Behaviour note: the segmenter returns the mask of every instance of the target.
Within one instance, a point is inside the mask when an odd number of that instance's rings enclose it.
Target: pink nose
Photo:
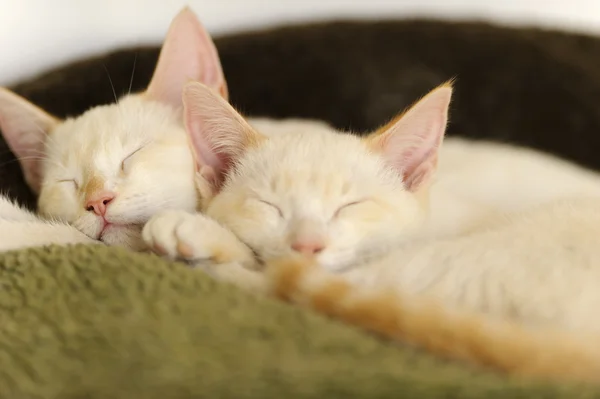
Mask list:
[[[104,216],[106,212],[106,209],[109,203],[115,198],[115,194],[111,192],[101,192],[96,195],[92,196],[86,203],[86,210],[95,213],[100,216]]]
[[[326,245],[321,241],[295,241],[291,244],[291,248],[295,251],[301,253],[305,255],[314,255],[324,250]]]

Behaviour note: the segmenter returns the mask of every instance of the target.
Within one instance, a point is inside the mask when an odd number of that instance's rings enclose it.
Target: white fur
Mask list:
[[[321,263],[335,269],[343,268],[345,263],[383,251],[398,242],[399,236],[410,240],[451,236],[468,231],[497,213],[522,211],[545,202],[574,197],[600,197],[600,175],[557,158],[532,150],[491,143],[452,138],[446,139],[441,150],[439,171],[430,189],[428,208],[424,213],[415,197],[404,191],[395,176],[382,166],[380,158],[365,151],[360,140],[353,136],[339,134],[330,129],[317,129],[297,123],[278,122],[286,128],[275,135],[269,134],[269,142],[258,150],[251,150],[239,163],[240,167],[230,177],[222,191],[211,203],[205,212],[230,228],[245,242],[265,258],[283,255],[290,250],[290,238],[302,219],[311,218],[319,221],[329,241],[327,249],[318,255]],[[329,220],[337,207],[361,197],[371,197],[378,200],[357,205],[358,209],[350,210],[348,218]],[[352,218],[352,214],[361,214],[360,207],[366,212],[386,212],[371,226],[368,215],[360,223]],[[273,208],[256,202],[256,198],[276,204],[287,217],[281,219]]]
[[[195,165],[178,112],[163,104],[147,100],[140,96],[130,96],[113,105],[97,107],[74,119],[69,119],[55,128],[47,142],[43,179],[39,199],[39,210],[42,215],[69,223],[91,237],[113,245],[117,244],[136,249],[144,248],[140,238],[140,231],[146,221],[159,210],[172,208],[195,211],[198,200],[194,182]],[[107,209],[105,219],[115,225],[100,234],[103,226],[102,218],[86,209],[86,198],[89,194],[89,187],[94,181],[102,184],[93,190],[108,190],[117,194]]]
[[[153,214],[160,210],[169,209],[195,210],[200,202],[197,184],[196,163],[183,125],[181,91],[189,79],[202,81],[226,98],[227,88],[218,56],[212,40],[190,8],[184,8],[172,21],[160,54],[156,69],[147,90],[142,93],[127,95],[112,104],[96,107],[75,118],[59,120],[8,90],[0,89],[0,127],[9,146],[19,159],[28,183],[39,196],[38,207],[41,214],[48,219],[72,225],[91,238],[112,245],[121,245],[137,250],[146,249],[141,237],[141,228]],[[103,208],[90,206],[99,198],[110,200]],[[56,243],[64,243],[67,238],[55,237]],[[54,240],[48,236],[44,242]],[[99,214],[104,207],[106,214]]]
[[[137,250],[145,248],[140,235],[143,226],[158,210],[173,209],[196,211],[199,200],[195,180],[195,162],[179,112],[168,105],[149,100],[145,96],[136,94],[124,97],[118,103],[96,107],[75,118],[70,118],[58,123],[47,137],[41,167],[43,178],[41,182],[38,209],[43,217],[60,223],[49,223],[60,235],[46,234],[47,230],[38,228],[44,221],[30,212],[19,208],[7,199],[0,197],[0,216],[5,222],[13,220],[12,228],[25,220],[37,222],[36,228],[27,230],[23,235],[12,235],[3,240],[9,249],[39,244],[81,242],[79,230],[92,239],[100,240],[109,245],[118,245]],[[85,195],[82,191],[92,178],[102,179],[104,188],[118,193],[116,198],[108,209],[106,219],[116,225],[100,235],[102,227],[101,218],[85,209]],[[124,172],[122,163],[129,155],[139,149],[133,156],[127,159]],[[258,124],[265,124],[265,119],[259,119]],[[310,127],[318,122],[307,121]],[[77,230],[72,229],[64,224],[75,226]],[[22,229],[28,229],[31,225],[23,225]],[[276,126],[285,129],[280,123]]]
[[[600,332],[600,320],[594,315],[600,304],[600,293],[597,283],[600,279],[600,251],[598,245],[598,236],[600,232],[600,199],[571,199],[549,203],[500,220],[496,219],[472,234],[406,246],[395,250],[376,261],[343,273],[350,281],[379,290],[391,288],[402,293],[423,294],[441,299],[446,304],[508,318],[537,326],[549,326],[596,334]]]
[[[440,236],[457,233],[456,226],[478,224],[478,218],[485,220],[487,215],[497,212],[509,212],[522,211],[539,204],[558,199],[576,197],[600,197],[600,174],[596,172],[540,151],[517,146],[485,141],[478,141],[452,137],[445,139],[440,154],[440,163],[430,192],[431,218],[435,221],[428,233]]]
[[[36,215],[21,208],[17,204],[12,202],[6,198],[0,196],[0,251],[5,251],[56,244],[61,245],[84,243],[88,244],[98,243],[84,234],[70,226],[62,223],[54,223],[39,219]]]

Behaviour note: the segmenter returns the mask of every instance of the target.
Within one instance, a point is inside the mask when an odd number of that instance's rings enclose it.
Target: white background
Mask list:
[[[0,0],[0,85],[6,85],[72,59],[129,44],[159,43],[165,34],[171,19],[185,4],[190,5],[211,33],[218,34],[293,22],[342,18],[367,19],[416,16],[429,16],[451,19],[471,18],[484,19],[512,25],[539,25],[600,34],[600,0],[261,0],[28,0]]]

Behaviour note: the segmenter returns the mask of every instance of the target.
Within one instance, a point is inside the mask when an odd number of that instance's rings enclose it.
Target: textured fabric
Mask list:
[[[7,253],[0,256],[0,398],[122,399],[254,398],[258,399],[335,398],[487,398],[591,398],[600,396],[600,391],[590,387],[548,386],[504,378],[440,360],[390,342],[381,341],[365,333],[298,308],[266,298],[253,297],[233,287],[215,282],[198,271],[163,261],[152,255],[133,254],[116,248],[76,246],[65,248],[52,247]]]

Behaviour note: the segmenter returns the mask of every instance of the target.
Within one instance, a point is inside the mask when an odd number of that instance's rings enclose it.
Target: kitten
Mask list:
[[[42,217],[55,221],[56,234],[39,236],[45,220],[36,219],[33,225],[32,216],[7,200],[3,200],[3,231],[22,230],[25,238],[20,247],[46,243],[67,244],[81,241],[81,234],[61,223],[68,223],[91,239],[111,245],[119,245],[138,250],[145,248],[140,233],[142,226],[158,210],[172,208],[194,211],[201,200],[201,184],[197,183],[196,167],[181,118],[181,90],[189,79],[201,80],[227,99],[227,88],[217,52],[210,37],[191,10],[185,7],[174,19],[169,29],[151,82],[145,92],[126,95],[113,104],[95,107],[75,118],[59,120],[8,90],[0,89],[0,127],[8,144],[19,160],[27,182],[39,196],[38,207]],[[3,238],[0,242],[0,250],[19,248],[18,240],[11,244]]]
[[[148,245],[161,254],[197,264],[214,276],[257,292],[268,293],[272,289],[265,279],[261,263],[300,254],[313,259],[320,269],[335,273],[344,280],[322,283],[292,262],[292,271],[284,270],[273,288],[282,296],[310,304],[317,309],[392,336],[405,337],[446,354],[473,359],[489,365],[544,376],[556,375],[563,365],[538,363],[541,355],[580,361],[586,368],[574,367],[565,374],[583,378],[600,376],[600,352],[585,345],[579,347],[573,334],[543,339],[528,347],[528,340],[544,335],[527,327],[569,330],[578,337],[600,333],[600,325],[592,311],[600,305],[600,296],[595,283],[600,275],[600,253],[595,242],[600,223],[600,199],[595,195],[546,203],[510,217],[494,211],[472,222],[471,229],[459,229],[441,239],[431,239],[430,229],[436,226],[436,215],[453,211],[453,203],[436,202],[432,181],[443,139],[452,88],[448,85],[440,86],[382,129],[362,138],[325,129],[265,134],[256,130],[223,99],[201,83],[189,83],[184,90],[184,119],[201,167],[212,170],[212,194],[202,215],[172,210],[155,215],[144,228],[143,235]],[[416,320],[416,310],[403,317],[404,308],[413,309],[413,299],[388,303],[388,314],[377,308],[388,297],[378,291],[391,291],[389,298],[413,296],[415,309],[423,309],[422,317],[444,315],[443,308],[424,308],[420,303],[438,299],[448,310],[448,325],[428,322],[421,337],[403,323],[393,324],[395,320]],[[513,352],[533,356],[528,360],[502,358],[500,349],[477,349],[480,343],[509,345],[508,337],[517,337],[522,332],[524,337]],[[481,314],[522,323],[520,327],[478,320],[474,315]],[[499,325],[499,331],[485,335],[480,329],[491,330]],[[470,317],[450,310],[472,312]],[[356,305],[351,287],[357,286]],[[370,291],[362,297],[359,288]],[[456,221],[464,225],[462,214]],[[432,216],[428,209],[438,207]]]

